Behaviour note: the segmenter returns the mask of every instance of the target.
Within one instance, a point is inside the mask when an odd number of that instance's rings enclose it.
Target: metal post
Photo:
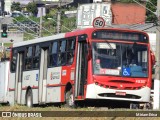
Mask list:
[[[2,47],[2,58],[4,58],[4,43],[3,42],[1,43]]]
[[[160,109],[160,26],[157,26],[156,35],[156,62],[157,60],[155,73],[154,88],[154,102],[153,109]],[[160,24],[160,0],[157,0],[157,10],[158,24]]]
[[[60,33],[61,29],[61,14],[60,10],[61,4],[61,0],[60,0],[58,6],[57,19],[57,26],[56,30],[57,28],[57,33]]]
[[[39,33],[39,37],[42,37],[42,21],[43,11],[43,7],[40,7],[40,28]]]
[[[1,41],[1,47],[2,51],[1,49],[2,58],[6,57],[5,56],[4,53],[5,55],[5,50],[4,43],[2,39],[2,37],[0,43]],[[0,18],[0,30],[2,26],[2,25],[4,22],[4,17],[2,18]],[[4,2],[4,1],[3,0],[3,2]],[[3,10],[3,9],[2,8],[2,10]]]

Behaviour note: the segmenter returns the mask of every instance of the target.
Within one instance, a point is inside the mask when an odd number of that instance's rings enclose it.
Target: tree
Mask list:
[[[22,9],[19,2],[13,2],[11,6],[11,10],[14,11],[21,11]]]
[[[29,5],[26,6],[28,12],[30,12],[34,15],[36,16],[38,12],[38,10],[37,6],[35,2],[31,2],[27,4]]]
[[[148,10],[146,12],[146,17],[147,15],[146,21],[149,22],[157,23],[157,19],[158,20],[156,15]],[[147,8],[156,13],[157,0],[150,0],[150,2],[147,2],[146,5]]]

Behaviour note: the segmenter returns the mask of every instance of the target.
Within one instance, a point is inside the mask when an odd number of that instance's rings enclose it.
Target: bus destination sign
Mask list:
[[[135,41],[139,42],[137,41],[142,42],[148,42],[147,36],[143,34],[139,33],[124,32],[116,31],[112,31],[100,30],[102,31],[97,31],[92,34],[92,38],[95,39],[101,39],[116,40],[124,40]]]

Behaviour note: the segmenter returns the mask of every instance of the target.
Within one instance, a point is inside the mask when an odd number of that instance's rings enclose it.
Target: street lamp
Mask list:
[[[69,31],[73,31],[72,30],[63,25],[61,26],[63,27]],[[58,22],[52,18],[46,18],[49,20],[53,20],[51,21]]]

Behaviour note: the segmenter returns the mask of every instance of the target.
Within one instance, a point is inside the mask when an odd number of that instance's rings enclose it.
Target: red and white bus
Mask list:
[[[75,101],[95,99],[93,100],[114,100],[135,102],[142,103],[146,103],[150,101],[150,94],[152,79],[152,67],[154,63],[154,57],[150,49],[149,38],[147,34],[141,31],[133,30],[110,28],[86,28],[86,29],[65,33],[63,33],[47,37],[39,38],[32,40],[13,44],[11,61],[9,87],[9,94],[8,99],[10,104],[18,103],[19,104],[26,104],[29,108],[35,104],[58,103],[65,102],[70,106],[74,105]]]

